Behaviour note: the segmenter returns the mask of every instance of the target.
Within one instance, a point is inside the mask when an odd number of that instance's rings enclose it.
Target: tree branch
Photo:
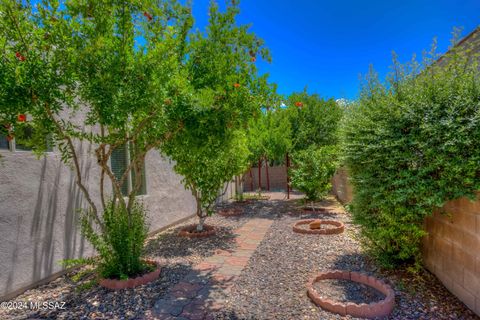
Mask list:
[[[62,139],[66,140],[68,145],[71,152],[73,162],[75,167],[76,175],[76,182],[79,187],[83,193],[93,212],[94,217],[97,223],[103,231],[104,227],[101,220],[98,215],[98,211],[96,206],[91,197],[82,180],[81,169],[75,147],[70,137],[65,133],[63,128],[57,120],[49,107],[48,104],[45,104],[45,109],[49,117],[54,124],[58,131],[58,132]]]

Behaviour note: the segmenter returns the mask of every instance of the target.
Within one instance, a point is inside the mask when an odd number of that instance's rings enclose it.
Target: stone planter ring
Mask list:
[[[326,212],[331,211],[325,207],[315,206],[313,208],[310,206],[306,206],[302,207],[303,211],[312,212]]]
[[[150,272],[138,277],[125,280],[113,279],[107,279],[103,278],[99,279],[99,285],[105,288],[112,290],[119,290],[129,288],[133,288],[138,286],[147,284],[156,280],[160,276],[161,268],[157,261],[149,260],[143,260],[147,263],[156,267],[154,271]]]
[[[307,295],[316,305],[326,310],[343,316],[348,315],[355,317],[368,318],[386,317],[392,312],[395,302],[395,294],[392,288],[383,281],[372,276],[363,273],[335,270],[334,271],[324,272],[320,272],[311,278],[307,285]],[[350,302],[344,303],[330,300],[330,299],[322,297],[313,287],[314,283],[326,279],[334,279],[349,280],[369,286],[379,291],[385,295],[385,299],[369,304],[358,304]]]
[[[178,235],[182,237],[195,238],[204,238],[209,237],[215,234],[216,232],[216,228],[215,230],[214,226],[204,224],[203,228],[204,230],[200,232],[197,232],[196,229],[197,225],[196,224],[192,224],[185,227],[184,227],[180,230]]]
[[[230,208],[228,209],[220,209],[216,212],[220,215],[226,217],[238,216],[243,214],[243,209],[241,208]]]
[[[330,220],[310,219],[306,219],[304,220],[300,220],[296,222],[293,226],[293,231],[297,233],[306,234],[321,234],[326,235],[339,234],[344,232],[344,224],[339,221]],[[335,228],[310,228],[308,229],[300,227],[303,225],[310,225],[318,222],[318,225],[333,225]]]

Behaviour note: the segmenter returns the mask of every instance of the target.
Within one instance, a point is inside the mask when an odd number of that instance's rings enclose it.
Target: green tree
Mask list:
[[[326,100],[322,99],[318,94],[308,94],[306,89],[302,92],[291,94],[287,100],[287,107],[285,112],[290,122],[291,130],[291,148],[293,165],[289,172],[291,176],[291,185],[306,194],[306,199],[313,201],[324,196],[331,187],[330,181],[335,172],[335,167],[337,163],[336,147],[339,141],[338,136],[338,129],[345,109],[332,99]]]
[[[252,164],[257,160],[265,157],[271,161],[279,162],[283,162],[285,155],[291,148],[291,127],[290,122],[284,110],[280,108],[265,109],[260,116],[249,122],[248,133],[249,148],[252,154]]]
[[[13,138],[22,124],[18,120],[18,114],[27,114],[37,136],[44,137],[31,142],[38,155],[45,151],[45,138],[49,139],[50,145],[58,148],[64,161],[76,172],[76,182],[89,206],[83,214],[83,231],[99,252],[103,263],[106,276],[134,275],[141,266],[138,251],[143,245],[145,221],[135,197],[141,185],[141,174],[146,154],[174,136],[182,126],[175,107],[189,103],[190,91],[184,66],[187,33],[192,24],[190,9],[181,5],[174,0],[164,1],[145,0],[129,1],[110,0],[100,1],[69,0],[65,1],[46,0],[42,2],[2,0],[0,10],[0,37],[2,52],[0,67],[0,126]],[[86,170],[77,146],[85,141],[95,147],[94,156],[101,172],[99,190],[90,190],[85,183]],[[114,232],[109,224],[112,212],[118,214],[118,219],[125,215],[128,228],[122,229],[133,233],[122,236],[131,239],[120,246],[114,244]],[[114,173],[109,161],[113,152],[127,146],[131,150],[126,170],[119,176]],[[110,268],[108,254],[120,255],[131,253],[129,259],[112,259],[126,265]],[[125,199],[122,189],[133,171],[134,178]],[[99,192],[102,207],[98,208],[91,196]],[[105,193],[105,179],[112,184],[112,195]]]
[[[299,93],[294,93],[289,96],[287,102],[287,110],[291,122],[293,150],[303,150],[307,149],[313,145],[318,147],[338,144],[338,127],[343,114],[343,108],[336,103],[334,99],[325,100],[316,94],[308,94],[306,90]]]
[[[299,151],[293,156],[293,166],[290,171],[291,177],[291,182],[293,187],[306,194],[306,200],[314,201],[325,196],[331,188],[331,179],[337,167],[337,156],[335,146],[328,146],[318,147],[312,146],[308,149]]]
[[[162,151],[176,161],[175,170],[182,175],[185,187],[191,190],[197,201],[197,214],[199,218],[197,229],[201,232],[206,217],[213,213],[212,207],[220,189],[236,175],[242,173],[246,168],[249,155],[246,145],[245,130],[250,119],[258,115],[273,87],[267,84],[266,76],[258,77],[255,63],[258,56],[268,60],[268,52],[263,46],[263,41],[248,31],[248,26],[236,24],[236,17],[239,12],[238,1],[234,1],[221,13],[216,3],[212,2],[209,13],[210,19],[205,33],[197,32],[190,38],[186,67],[192,88],[193,103],[177,106],[179,116],[183,125],[182,129],[162,147]]]

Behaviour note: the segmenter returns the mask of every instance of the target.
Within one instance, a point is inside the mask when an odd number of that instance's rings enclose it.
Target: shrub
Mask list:
[[[293,155],[293,166],[290,172],[292,186],[297,189],[305,193],[307,200],[315,200],[326,195],[331,188],[331,179],[336,169],[336,156],[335,147],[331,146],[323,146],[325,147],[316,148],[312,147],[308,149],[300,151]]]
[[[402,65],[394,61],[393,72],[386,84],[379,82],[374,72],[369,75],[358,102],[347,113],[343,126],[343,154],[350,173],[355,193],[351,208],[355,221],[360,224],[362,238],[367,248],[384,266],[391,267],[402,263],[421,262],[419,246],[424,233],[423,226],[424,218],[449,200],[465,196],[472,198],[480,186],[480,145],[480,79],[477,65],[471,63],[472,59],[454,48],[441,62],[434,62],[434,54],[424,59],[423,66],[415,62]]]
[[[104,229],[102,233],[97,233],[93,228],[88,214],[83,214],[81,223],[82,233],[89,241],[97,251],[100,257],[97,262],[99,273],[105,278],[125,279],[140,274],[146,270],[147,266],[141,259],[148,230],[146,219],[146,212],[142,204],[136,202],[132,207],[130,213],[123,207],[110,202],[103,214]]]

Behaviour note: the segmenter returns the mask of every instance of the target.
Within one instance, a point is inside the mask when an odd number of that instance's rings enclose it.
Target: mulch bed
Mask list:
[[[0,319],[20,319],[39,318],[62,319],[142,319],[147,311],[190,271],[192,267],[219,250],[230,250],[235,247],[233,230],[241,226],[252,216],[275,220],[270,229],[227,295],[226,305],[212,318],[233,320],[244,319],[354,319],[334,314],[317,307],[306,295],[306,283],[314,272],[336,269],[363,272],[386,280],[394,288],[396,305],[389,319],[479,319],[443,286],[436,278],[426,271],[415,277],[397,270],[387,272],[379,269],[366,256],[360,247],[355,226],[351,224],[349,215],[339,212],[324,214],[303,212],[294,201],[259,201],[246,205],[244,214],[233,219],[216,216],[207,219],[207,223],[216,227],[217,233],[214,237],[195,239],[178,237],[179,226],[174,227],[151,238],[146,247],[147,257],[162,263],[162,272],[156,281],[136,288],[117,291],[111,291],[96,285],[89,289],[79,290],[87,280],[73,281],[67,275],[21,295],[13,301],[66,301],[66,310],[40,311],[16,310],[0,310]],[[345,233],[323,237],[306,237],[291,231],[292,225],[300,219],[317,219],[341,220],[345,225]],[[329,281],[319,284],[334,299],[351,299],[355,301],[375,301],[378,297],[368,289],[354,284],[345,284]],[[185,222],[182,227],[196,222],[196,218]],[[291,211],[298,211],[292,216]]]

